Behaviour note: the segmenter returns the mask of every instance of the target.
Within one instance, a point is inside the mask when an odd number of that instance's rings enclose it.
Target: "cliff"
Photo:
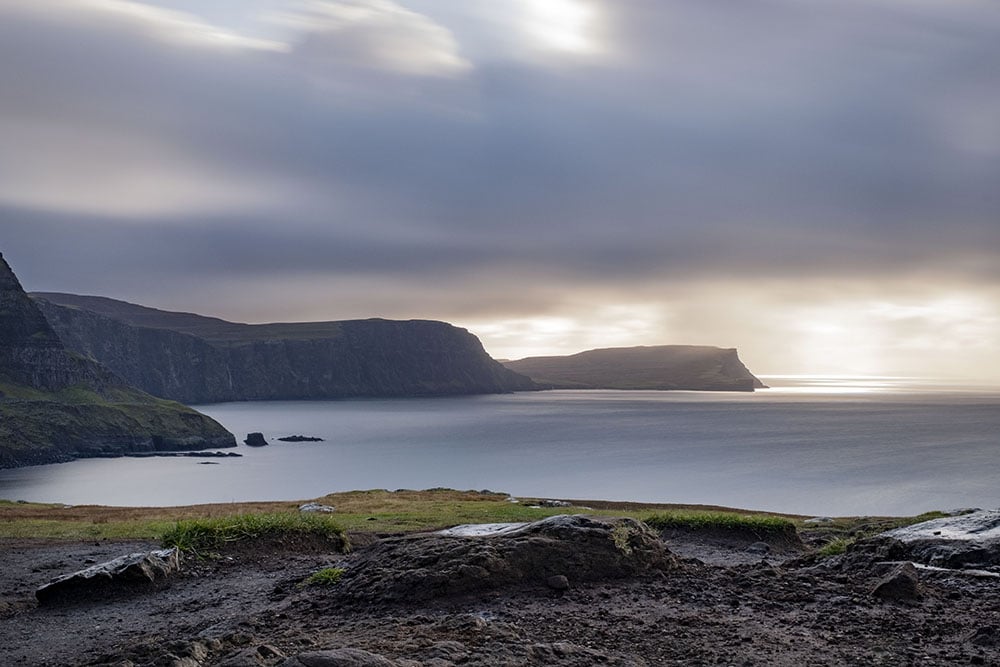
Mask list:
[[[597,349],[566,356],[532,357],[503,363],[506,367],[528,376],[546,388],[649,390],[752,391],[766,386],[748,370],[740,360],[736,350],[705,346],[663,345],[659,346]]]
[[[154,395],[188,403],[258,400],[329,399],[356,397],[406,397],[498,393],[538,389],[534,383],[490,358],[475,335],[446,323],[425,320],[397,321],[378,319],[330,322],[247,325],[193,314],[163,311],[105,298],[41,292],[32,296],[67,347],[102,363],[133,384]]]
[[[78,457],[119,455],[235,446],[235,438],[220,425],[206,416],[176,403],[160,400],[131,387],[119,377],[92,360],[67,350],[34,302],[25,293],[9,265],[0,254],[0,468],[64,461]]]

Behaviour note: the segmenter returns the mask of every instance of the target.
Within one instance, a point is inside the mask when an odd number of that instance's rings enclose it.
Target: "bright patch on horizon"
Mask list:
[[[655,304],[623,304],[590,305],[587,309],[571,312],[561,316],[552,315],[529,318],[517,318],[475,323],[467,322],[462,324],[481,338],[487,350],[495,357],[514,359],[536,356],[568,355],[596,348],[624,347],[648,344],[663,344],[666,322],[659,306]]]

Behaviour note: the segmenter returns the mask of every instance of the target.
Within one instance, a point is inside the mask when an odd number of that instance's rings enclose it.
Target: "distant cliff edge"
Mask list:
[[[313,323],[241,324],[193,314],[164,311],[106,298],[53,293],[37,293],[31,295],[63,342],[72,350],[101,362],[131,383],[156,396],[189,403],[259,400],[329,399],[359,397],[409,397],[501,393],[539,389],[536,383],[492,360],[474,334],[443,322],[421,320],[399,321],[376,319]]]
[[[67,350],[37,306],[26,294],[7,262],[0,256],[0,468],[66,461],[78,457],[113,456],[236,446],[235,438],[214,420],[180,404],[155,398],[128,385],[124,380],[94,361]]]
[[[514,361],[505,361],[504,365],[512,370],[526,375],[545,388],[648,390],[751,391],[766,386],[750,372],[740,360],[736,350],[707,346],[663,345],[657,346],[596,349],[566,356],[531,357]]]

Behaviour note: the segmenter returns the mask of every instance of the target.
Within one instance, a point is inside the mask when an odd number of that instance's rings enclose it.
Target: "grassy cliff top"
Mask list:
[[[76,295],[61,293],[38,292],[29,295],[34,299],[46,301],[61,306],[90,312],[137,327],[168,330],[195,336],[209,341],[222,342],[242,342],[283,339],[327,339],[339,337],[345,329],[370,326],[393,327],[403,322],[377,318],[338,321],[253,324],[231,322],[218,318],[191,313],[161,310],[105,297]],[[429,320],[408,320],[408,324],[418,323],[428,326],[465,331],[446,323]]]

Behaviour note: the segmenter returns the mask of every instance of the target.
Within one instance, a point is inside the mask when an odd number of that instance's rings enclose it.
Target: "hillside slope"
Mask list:
[[[528,376],[544,387],[592,389],[651,390],[751,391],[766,386],[748,370],[740,360],[736,350],[708,346],[665,345],[657,346],[596,349],[566,356],[532,357],[503,363],[508,368]]]
[[[119,377],[92,360],[68,351],[33,301],[27,296],[9,265],[0,254],[0,468],[64,461],[78,457],[119,455],[163,451],[192,450],[235,446],[235,438],[215,421],[185,406],[155,398],[131,387]]]
[[[163,311],[105,298],[41,292],[33,297],[59,336],[71,349],[101,362],[133,384],[154,395],[188,403],[258,400],[329,399],[357,397],[402,397],[500,393],[538,389],[530,379],[509,370],[488,356],[475,335],[446,323],[423,320],[397,321],[378,319],[326,322],[247,325],[186,313]]]

